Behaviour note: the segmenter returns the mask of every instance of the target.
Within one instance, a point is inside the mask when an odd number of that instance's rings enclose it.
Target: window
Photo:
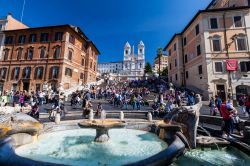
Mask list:
[[[177,60],[175,58],[175,68],[177,65]]]
[[[84,79],[84,74],[82,72],[80,75],[80,79]]]
[[[241,72],[249,72],[250,70],[250,61],[246,61],[244,62],[240,62],[240,66]]]
[[[8,68],[0,68],[1,79],[6,79],[7,69]]]
[[[223,72],[222,62],[215,62],[215,72]]]
[[[47,42],[48,40],[48,38],[49,34],[47,33],[41,33],[40,40],[42,42]]]
[[[37,35],[35,34],[30,34],[29,38],[29,42],[31,42],[32,43],[37,41]]]
[[[186,79],[188,79],[189,75],[188,71],[186,71]]]
[[[43,67],[37,67],[35,70],[34,79],[40,79],[41,80],[43,76]]]
[[[235,16],[234,19],[234,26],[237,27],[242,27],[243,25],[242,21],[242,17],[240,16]]]
[[[56,32],[55,35],[55,39],[53,40],[57,41],[61,41],[63,37],[63,32]]]
[[[26,59],[28,60],[32,60],[33,58],[34,49],[33,48],[29,48],[28,50],[28,54]]]
[[[31,68],[32,67],[25,67],[23,70],[22,78],[29,79],[30,78]]]
[[[22,53],[23,49],[22,48],[18,48],[17,51],[17,60],[20,60],[22,57]]]
[[[183,42],[184,47],[187,43],[186,37],[184,37]]]
[[[84,41],[83,41],[81,50],[82,49],[84,52],[87,48],[87,43]]]
[[[72,50],[69,50],[68,55],[68,60],[72,61],[70,60],[72,60],[72,56],[73,54]]]
[[[199,24],[197,24],[195,28],[196,34],[197,35],[200,33]]]
[[[169,49],[169,50],[168,53],[169,51],[169,56],[171,56],[171,49]]]
[[[210,21],[210,28],[213,29],[218,29],[218,25],[217,18],[211,18]]]
[[[171,69],[171,63],[169,63],[170,71]]]
[[[174,45],[174,51],[176,51],[176,42]]]
[[[5,44],[12,44],[13,40],[13,36],[7,36],[5,39]]]
[[[202,65],[199,65],[198,68],[198,72],[201,76],[202,72],[203,74],[202,69]]]
[[[69,41],[71,44],[75,44],[75,37],[72,35],[69,36]]]
[[[54,66],[50,68],[50,73],[49,78],[52,79],[57,79],[59,75],[59,67],[58,66]]]
[[[65,75],[68,76],[72,77],[72,70],[70,68],[66,68],[65,71]]]
[[[197,47],[197,56],[201,55],[201,46],[199,44]]]
[[[216,38],[212,39],[213,50],[214,52],[218,52],[221,51],[220,39],[219,38]]]
[[[19,44],[24,44],[25,42],[26,36],[24,35],[20,35],[18,41]]]
[[[0,26],[0,32],[2,29],[3,25],[1,23]]]
[[[93,70],[96,71],[96,65],[94,63],[93,67]]]
[[[83,66],[85,66],[85,61],[86,60],[82,59],[81,64]]]
[[[243,51],[247,50],[246,42],[246,38],[244,36],[242,37],[238,37],[236,38],[237,46],[237,50],[239,51]]]
[[[178,75],[176,73],[175,76],[176,82],[178,79]]]
[[[55,46],[54,54],[53,58],[56,59],[58,59],[60,56],[60,47],[58,45],[56,48]]]
[[[126,49],[125,54],[128,55],[128,50],[127,51]]]
[[[188,62],[188,58],[187,53],[184,58],[186,64]]]
[[[3,52],[4,56],[3,54],[3,60],[6,61],[8,60],[9,53],[9,49],[5,49]]]
[[[40,50],[40,58],[46,58],[46,47],[41,47]]]
[[[20,67],[16,67],[12,69],[11,78],[13,80],[18,80],[19,79]]]

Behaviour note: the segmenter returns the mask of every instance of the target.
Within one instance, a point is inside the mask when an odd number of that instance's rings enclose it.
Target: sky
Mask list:
[[[79,26],[89,39],[93,41],[101,53],[98,62],[122,61],[123,57],[124,44],[128,41],[131,46],[135,44],[135,51],[140,40],[144,41],[145,47],[145,51],[146,61],[152,63],[158,48],[164,48],[173,35],[182,31],[198,10],[204,9],[212,0],[25,0],[25,5],[22,22],[31,27],[35,27],[53,25],[70,24],[75,26]],[[0,0],[0,16],[5,16],[10,12],[16,19],[20,20],[22,11],[23,2],[24,0]]]

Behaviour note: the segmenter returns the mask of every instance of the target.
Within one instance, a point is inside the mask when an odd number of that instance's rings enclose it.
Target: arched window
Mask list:
[[[50,69],[49,78],[52,79],[57,79],[59,75],[59,67],[57,66],[52,66]]]
[[[11,78],[11,80],[18,80],[19,79],[20,67],[16,67],[12,69]]]
[[[17,60],[20,60],[22,57],[23,48],[19,47],[17,50],[16,55]]]
[[[2,79],[6,79],[7,73],[7,68],[3,67],[5,68],[0,68],[0,78]]]
[[[6,61],[8,60],[9,53],[9,49],[5,49],[3,52],[3,60]]]
[[[212,44],[212,48],[214,52],[220,52],[221,50],[221,37],[218,35],[214,35],[211,39]]]
[[[56,46],[54,50],[54,54],[53,57],[54,59],[58,59],[60,57],[60,53],[61,49],[60,51],[60,46]]]
[[[32,60],[33,58],[34,49],[35,48],[31,47],[29,49],[28,47],[26,58],[25,56],[25,60]]]
[[[40,81],[43,77],[43,67],[37,67],[35,70],[34,79],[40,79]]]
[[[46,58],[46,47],[42,46],[44,47],[40,47],[40,57],[41,59]]]
[[[236,36],[236,45],[237,51],[246,51],[248,49],[247,46],[247,40],[246,42],[247,39],[245,34],[240,34]]]
[[[30,77],[31,71],[31,67],[26,67],[23,69],[22,78],[27,79],[31,78]]]

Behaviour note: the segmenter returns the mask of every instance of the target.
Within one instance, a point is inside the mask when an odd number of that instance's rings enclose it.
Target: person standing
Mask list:
[[[222,126],[223,135],[221,136],[224,138],[230,137],[230,136],[232,129],[233,124],[232,121],[232,111],[229,111],[229,109],[227,109],[227,105],[224,103],[222,103],[221,108],[220,107],[222,118],[223,118],[224,126]]]

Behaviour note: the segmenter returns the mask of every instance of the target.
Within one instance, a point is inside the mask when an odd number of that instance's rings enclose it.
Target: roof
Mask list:
[[[164,48],[163,51],[166,51],[167,47],[169,47],[169,46],[173,41],[176,37],[182,35],[181,33],[175,33],[172,37],[168,43]]]
[[[103,64],[116,63],[123,63],[123,61],[118,61],[116,62],[106,62],[98,63],[99,66],[99,64]]]
[[[185,27],[182,31],[181,33],[174,34],[174,35],[170,40],[166,46],[165,46],[163,50],[166,51],[167,47],[169,47],[170,43],[171,44],[175,37],[179,36],[177,35],[182,35],[189,27],[196,19],[201,13],[217,12],[227,11],[236,10],[250,9],[250,6],[242,6],[238,7],[234,7],[224,8],[208,9],[204,10],[199,10],[196,14],[191,20]]]
[[[8,30],[2,31],[5,32],[12,32],[26,30],[32,30],[41,29],[56,28],[61,28],[66,27],[64,28],[69,28],[78,34],[85,40],[86,40],[88,44],[90,44],[95,48],[99,55],[100,53],[100,52],[97,48],[93,42],[94,41],[89,40],[89,39],[83,32],[80,28],[80,27],[75,26],[67,24],[62,24],[64,25],[55,25],[49,26],[35,27],[22,29]]]

